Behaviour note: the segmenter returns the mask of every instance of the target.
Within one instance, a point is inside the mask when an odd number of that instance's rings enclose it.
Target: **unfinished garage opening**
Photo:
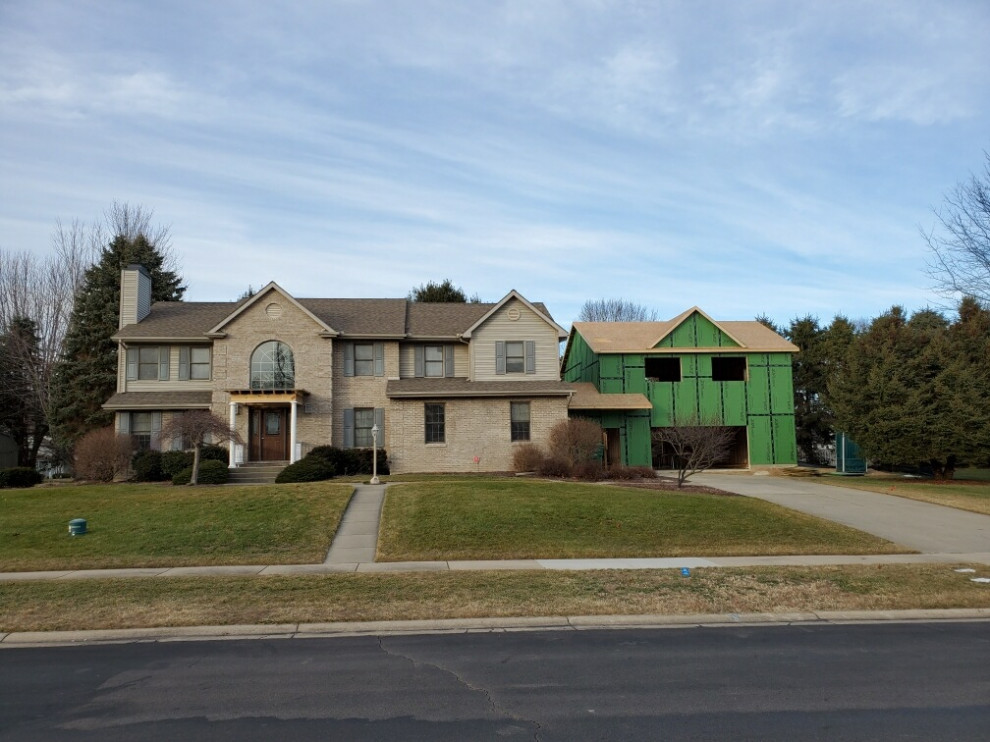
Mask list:
[[[747,437],[747,430],[745,426],[728,426],[728,430],[733,434],[727,454],[712,467],[722,469],[748,468],[749,464]],[[654,469],[678,469],[678,455],[674,448],[667,442],[657,440],[657,435],[652,435],[652,458]],[[653,431],[660,430],[654,427]]]

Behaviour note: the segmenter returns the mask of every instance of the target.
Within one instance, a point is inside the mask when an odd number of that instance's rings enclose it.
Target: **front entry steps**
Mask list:
[[[277,476],[289,463],[288,461],[263,461],[261,462],[249,462],[228,470],[229,476],[228,485],[267,484],[274,484]]]

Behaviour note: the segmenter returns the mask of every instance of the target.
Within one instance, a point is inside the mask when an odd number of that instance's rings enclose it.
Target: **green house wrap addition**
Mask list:
[[[667,322],[627,322],[573,323],[562,362],[562,379],[575,384],[577,390],[569,406],[569,415],[593,418],[605,429],[607,460],[625,465],[667,467],[669,453],[653,442],[653,429],[679,425],[704,424],[735,428],[735,439],[726,465],[739,467],[795,465],[797,454],[795,435],[791,358],[798,348],[757,321],[715,321],[696,307]]]

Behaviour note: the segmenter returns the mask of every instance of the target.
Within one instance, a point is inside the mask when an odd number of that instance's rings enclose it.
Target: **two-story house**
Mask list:
[[[668,426],[708,424],[735,428],[735,439],[727,465],[765,467],[796,464],[796,450],[791,356],[798,348],[758,321],[715,321],[696,306],[667,322],[575,322],[571,330],[562,362],[563,379],[575,383],[577,390],[570,406],[572,413],[598,420],[605,431],[607,457],[612,462],[668,468],[671,453],[655,443],[653,431]]]
[[[566,334],[542,304],[530,302],[513,290],[497,303],[434,304],[398,299],[297,299],[273,282],[241,302],[150,302],[151,280],[140,265],[122,270],[117,392],[103,407],[116,413],[116,429],[154,447],[180,447],[181,441],[159,441],[158,432],[167,416],[183,410],[206,409],[227,420],[247,443],[231,446],[231,466],[250,461],[296,461],[314,446],[371,447],[373,426],[377,426],[377,445],[387,450],[392,471],[510,471],[514,446],[527,441],[545,444],[551,427],[565,418],[572,387],[559,379],[558,348]]]

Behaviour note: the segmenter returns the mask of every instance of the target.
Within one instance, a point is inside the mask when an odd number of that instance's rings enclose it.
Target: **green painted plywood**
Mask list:
[[[698,312],[694,312],[658,343],[656,347],[673,348],[739,347],[737,343],[730,338],[710,321]]]

